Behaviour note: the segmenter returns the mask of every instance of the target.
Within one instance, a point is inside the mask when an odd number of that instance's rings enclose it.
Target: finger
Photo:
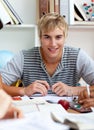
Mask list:
[[[0,108],[0,118],[3,118],[6,113],[8,111],[8,107],[9,108],[12,101],[11,97],[7,94],[1,89],[0,90],[0,105],[1,103]],[[7,102],[4,102],[5,101]]]
[[[19,109],[13,106],[12,106],[14,118],[23,118],[24,117],[23,112]]]
[[[40,80],[35,81],[37,82],[44,85],[47,89],[50,89],[50,87],[48,83],[46,82],[48,81]]]
[[[60,86],[56,86],[54,89],[54,91],[57,95],[58,94],[62,91],[63,91],[63,88],[62,90]]]
[[[66,95],[64,90],[60,89],[60,90],[55,93],[59,96],[63,96]]]
[[[11,105],[9,109],[4,117],[4,119],[8,119],[17,118],[23,118],[24,116],[23,117],[23,112],[19,109]]]
[[[56,84],[52,85],[52,88],[51,88],[54,93],[58,87],[59,85],[60,87],[59,83],[54,83]]]
[[[85,89],[84,91],[80,92],[78,99],[79,101],[83,99],[88,98],[88,95]]]
[[[38,84],[36,87],[36,90],[34,91],[41,93],[42,95],[46,95],[48,91],[47,89],[43,84],[39,83]]]
[[[82,100],[83,98],[83,93],[84,92],[80,93],[78,97],[78,101]]]
[[[90,97],[93,98],[94,98],[94,91],[91,91],[90,93]]]
[[[88,102],[88,99],[82,99],[78,101],[80,104],[86,104],[84,103]]]
[[[89,102],[85,103],[81,106],[83,106],[83,108],[87,108],[94,107],[94,102]]]
[[[90,108],[88,107],[94,106],[94,99],[88,98],[86,99],[84,99],[79,102],[81,104],[83,104],[81,105],[85,108]]]
[[[54,85],[54,87],[52,89],[53,92],[57,94],[55,95],[61,96],[66,95],[65,91],[61,85],[60,87],[60,83],[57,87],[56,85],[58,84]]]

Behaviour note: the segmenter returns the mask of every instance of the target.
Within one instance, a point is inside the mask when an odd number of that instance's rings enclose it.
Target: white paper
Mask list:
[[[62,100],[66,100],[70,102],[73,100],[73,97],[69,97],[63,96],[62,97],[55,95],[49,95],[42,97],[46,100],[52,101],[53,103],[57,103],[58,101],[62,99]]]
[[[49,94],[45,96],[41,96],[41,99],[45,99],[43,100],[51,102],[50,101],[53,103],[57,103],[59,100],[63,99],[61,100],[66,100],[70,102],[72,102],[74,97],[73,96],[69,97],[65,96],[58,96],[55,94]],[[38,96],[40,95],[35,94],[37,95],[35,95],[31,97],[35,99],[40,97]],[[77,97],[76,95],[75,97]]]
[[[63,123],[64,119],[69,119],[69,120],[74,122],[77,123],[77,124],[80,129],[81,130],[93,130],[94,128],[94,112],[88,113],[79,114],[69,113],[64,113],[66,114],[62,113],[53,112],[53,114],[54,114],[57,119],[58,117],[58,121],[59,119],[61,123],[62,121]]]
[[[5,129],[10,130],[68,130],[68,126],[66,126],[62,124],[63,125],[54,122],[51,118],[50,114],[49,113],[41,112],[37,112],[35,113],[27,114],[24,119],[16,120],[10,120],[4,121],[0,121],[0,130],[7,130]]]
[[[46,95],[48,96],[38,97],[32,97],[34,98],[30,100],[28,97],[24,97],[22,102],[18,101],[19,102],[17,107],[21,108],[23,111],[26,117],[26,119],[20,123],[20,120],[19,123],[10,123],[10,121],[8,121],[10,125],[11,129],[5,126],[8,125],[5,121],[3,122],[5,123],[1,122],[0,129],[1,130],[6,130],[5,128],[7,128],[7,130],[26,130],[26,129],[31,130],[44,130],[42,129],[49,130],[61,130],[61,125],[59,123],[55,123],[52,119],[50,114],[52,113],[62,122],[65,120],[63,119],[68,119],[78,124],[80,130],[87,130],[94,129],[94,112],[88,113],[78,114],[68,113],[61,105],[56,103],[50,104],[46,102],[46,100],[50,100],[51,101],[56,102],[61,99],[70,101],[70,103],[73,99],[73,97],[61,97],[54,95]],[[62,126],[62,130],[66,129],[64,125],[64,129],[62,124]],[[20,104],[21,102],[21,106]]]

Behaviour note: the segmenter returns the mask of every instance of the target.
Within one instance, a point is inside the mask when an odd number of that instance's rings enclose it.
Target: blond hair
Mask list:
[[[39,37],[41,37],[42,33],[42,31],[47,32],[48,32],[56,28],[57,27],[61,29],[63,28],[64,34],[65,39],[67,36],[68,30],[68,26],[65,20],[64,21],[64,17],[59,14],[55,13],[49,13],[44,15],[40,18],[40,19],[38,23],[38,29]]]

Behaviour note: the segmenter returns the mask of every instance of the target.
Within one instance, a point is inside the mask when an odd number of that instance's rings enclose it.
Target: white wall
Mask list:
[[[25,24],[35,24],[36,22],[36,1],[38,0],[8,0],[11,4],[15,10],[19,15]]]
[[[69,30],[69,32],[68,36],[67,41],[66,41],[68,45],[71,45],[76,47],[80,47],[83,48],[94,60],[94,28],[90,27],[90,28],[85,27],[87,28],[83,27],[85,28],[81,27],[83,28],[80,27],[74,28],[71,27]]]
[[[35,45],[35,27],[18,27],[12,26],[14,27],[6,27],[1,30],[0,31],[0,50],[9,50],[15,53],[16,53],[20,50],[24,49],[28,49]]]

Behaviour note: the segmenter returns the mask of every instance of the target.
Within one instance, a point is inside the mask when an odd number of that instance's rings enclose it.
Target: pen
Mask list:
[[[90,96],[90,89],[88,85],[85,87],[87,87],[87,91],[89,98]]]

